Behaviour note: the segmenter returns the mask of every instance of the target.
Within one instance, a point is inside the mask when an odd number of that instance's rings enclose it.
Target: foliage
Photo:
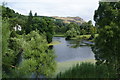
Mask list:
[[[26,34],[30,33],[32,30],[32,26],[33,22],[32,18],[33,19],[32,11],[30,11],[26,24],[25,30]]]
[[[65,35],[67,40],[68,39],[69,39],[76,36],[77,34],[77,33],[73,27],[72,29],[67,31]]]
[[[86,22],[80,25],[80,26],[74,23],[71,23],[66,26],[67,28],[67,30],[65,34],[67,40],[68,39],[75,37],[79,35],[84,35],[91,34],[91,37],[89,38],[93,39],[95,34],[96,32],[97,34],[97,28],[93,26],[91,21],[87,21],[89,22]]]
[[[37,13],[35,13],[34,16],[37,17]]]
[[[37,63],[33,60],[31,59],[27,59],[29,60],[23,60],[21,64],[20,63],[19,67],[14,67],[16,68],[11,70],[10,78],[30,78],[31,73],[34,71],[35,71],[35,67]]]
[[[6,75],[3,73],[7,73],[11,71],[9,70],[13,67],[12,64],[14,63],[15,55],[13,50],[12,50],[8,47],[9,43],[8,43],[10,35],[10,31],[9,26],[10,25],[7,20],[3,20],[2,23],[2,35],[5,35],[3,36],[2,37],[2,67],[3,75]]]
[[[15,11],[7,7],[2,6],[2,18],[13,18],[14,15],[15,17]]]
[[[3,13],[2,14],[2,35],[5,35],[3,36],[2,37],[2,64],[3,68],[2,70],[3,74],[3,78],[22,78],[31,77],[31,75],[32,73],[36,75],[37,78],[43,75],[46,77],[48,77],[52,75],[55,71],[55,66],[56,62],[54,61],[55,55],[53,51],[49,49],[48,42],[47,43],[47,38],[50,34],[50,37],[48,38],[52,39],[53,30],[52,21],[51,19],[43,18],[45,17],[39,18],[36,14],[33,18],[32,13],[32,11],[29,16],[29,17],[21,15],[17,13],[15,13],[15,11],[7,7],[2,6]],[[22,31],[15,31],[14,28],[16,25],[20,25],[22,27]],[[36,32],[32,30],[38,30],[36,29],[40,30]],[[27,31],[26,29],[29,29],[27,33],[26,31]],[[41,25],[44,24],[45,22],[45,25]],[[51,41],[50,39],[49,43]],[[30,23],[28,24],[25,23]],[[42,18],[42,22],[41,20]],[[27,28],[26,27],[27,25]],[[26,35],[25,33],[26,32]]]
[[[52,38],[54,33],[54,24],[52,19],[50,18],[44,17],[40,17],[35,14],[35,16],[32,16],[32,12],[30,11],[26,25],[25,30],[26,34],[27,34],[34,30],[39,30],[40,33],[46,34],[47,39],[48,43],[52,42]]]
[[[23,50],[23,51],[22,55],[24,60],[23,61],[21,65],[17,67],[20,68],[20,69],[17,69],[17,73],[15,74],[19,75],[20,72],[23,76],[25,75],[21,73],[21,70],[21,69],[25,69],[27,70],[22,70],[22,71],[28,75],[28,73],[32,73],[32,72],[36,74],[36,78],[38,78],[42,75],[46,76],[47,77],[51,76],[54,71],[55,73],[55,60],[54,62],[55,55],[52,53],[54,52],[48,49],[48,45],[46,40],[44,36],[40,35],[39,32],[32,31],[30,34],[24,36],[20,39],[15,39],[19,44]],[[32,63],[34,64],[31,65],[31,63]],[[29,69],[27,68],[28,66],[29,68]],[[30,63],[30,64],[26,64],[29,63]],[[25,65],[22,65],[23,64]]]
[[[65,33],[67,30],[67,26],[66,28],[67,23],[66,25],[62,20],[58,19],[54,19],[55,26],[54,29],[56,34],[61,33]]]
[[[66,24],[61,20],[57,19],[59,20],[56,20],[54,21],[55,25],[54,29],[55,27],[55,34],[65,34],[65,35],[70,33],[71,31],[72,29],[73,31],[73,27],[75,31],[73,32],[76,32],[76,35],[81,35],[92,34],[93,35],[97,33],[97,27],[96,27],[92,25],[92,21],[85,22],[80,25],[81,24],[77,24],[73,22],[72,22],[68,24]],[[69,37],[70,39],[70,36],[67,37],[66,35],[67,39]],[[71,37],[72,37],[72,36],[71,35]]]
[[[86,22],[80,25],[81,34],[84,35],[89,34],[93,34],[97,33],[97,31],[96,27],[92,25],[92,21],[87,21],[89,22]]]
[[[77,64],[68,70],[66,70],[66,71],[61,73],[61,71],[57,76],[57,78],[97,78],[95,79],[100,78],[115,78],[116,76],[114,74],[115,72],[107,67],[108,66],[102,65],[100,65],[98,66],[94,64],[90,63],[80,63],[82,64]]]
[[[95,11],[94,19],[96,23],[96,26],[100,27],[104,27],[106,25],[110,25],[111,22],[116,23],[119,23],[119,10],[118,10],[120,6],[119,7],[120,3],[120,2],[110,3],[111,2],[103,3],[105,2],[100,2],[99,5],[98,9]],[[118,22],[116,22],[116,21],[117,21]]]
[[[120,47],[120,34],[119,36],[120,32],[120,25],[119,21],[120,13],[120,2],[110,3],[104,3],[100,2],[99,4],[99,8],[95,11],[94,19],[96,22],[96,24],[99,28],[99,35],[96,39],[95,42],[95,46],[93,48],[93,52],[95,53],[95,57],[97,61],[97,64],[105,64],[111,66],[113,66],[109,68],[112,68],[117,71],[116,72],[115,74],[119,77],[120,73],[120,63],[119,65],[120,59],[120,51],[119,53]]]
[[[80,26],[74,23],[71,23],[66,26],[67,27],[67,31],[70,30],[72,30],[74,27],[74,30],[78,33],[76,34],[81,34],[79,33],[80,31]]]

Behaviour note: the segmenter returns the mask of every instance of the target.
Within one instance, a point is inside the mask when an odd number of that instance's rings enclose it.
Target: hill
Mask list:
[[[63,20],[64,23],[69,23],[73,22],[77,24],[81,24],[85,22],[82,18],[78,17],[64,17],[52,16],[53,18]]]

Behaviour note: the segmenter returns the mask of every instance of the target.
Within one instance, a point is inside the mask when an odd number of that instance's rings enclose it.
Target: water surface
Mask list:
[[[70,61],[79,61],[80,59],[80,61],[92,59],[96,59],[94,57],[93,51],[92,53],[91,47],[87,46],[85,46],[73,48],[71,46],[75,45],[70,43],[73,43],[73,40],[66,41],[64,37],[53,37],[53,41],[57,41],[61,42],[61,44],[55,45],[54,44],[53,48],[55,51],[55,53],[57,56],[56,60],[59,62]],[[80,45],[79,41],[77,44],[78,45]]]

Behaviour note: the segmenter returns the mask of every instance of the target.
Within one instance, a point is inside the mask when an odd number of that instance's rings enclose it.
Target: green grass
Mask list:
[[[55,34],[54,37],[64,37],[64,34]]]
[[[49,42],[48,46],[61,44],[62,43],[58,41],[54,41],[50,43]]]
[[[86,37],[87,39],[90,38],[91,35],[90,34],[88,35],[81,35],[77,36],[78,38],[81,37],[79,38]],[[95,37],[99,36],[97,35],[99,34],[95,34]]]
[[[71,40],[81,39],[84,38],[89,39],[91,35],[89,34],[87,35],[78,35],[75,37],[71,38]],[[95,37],[99,36],[97,35],[99,34],[95,34]]]
[[[89,34],[87,35],[79,35],[75,37],[71,38],[71,40],[81,39],[81,38],[85,37],[86,39],[90,38],[91,35]],[[65,35],[63,34],[55,34],[54,37],[65,37]],[[95,37],[99,36],[97,35],[99,34],[95,34]]]
[[[70,38],[73,40],[80,39],[84,38],[89,39],[91,35],[77,35],[76,37]]]
[[[80,38],[84,37],[88,38],[92,35],[80,35],[76,37],[82,37]]]
[[[95,60],[93,59],[88,59],[90,60],[80,61],[69,61],[61,62],[57,62],[57,69],[55,75],[55,77],[58,73],[63,72],[69,69],[77,64],[81,64],[82,62],[86,62],[95,63]]]
[[[96,37],[100,34],[95,34],[95,38]]]

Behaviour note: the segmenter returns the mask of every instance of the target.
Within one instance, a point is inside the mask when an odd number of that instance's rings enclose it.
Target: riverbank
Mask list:
[[[69,61],[61,62],[57,62],[57,69],[55,73],[55,77],[58,73],[63,72],[71,68],[77,64],[80,64],[86,62],[94,63],[97,62],[93,59],[87,59],[89,60],[81,61]]]
[[[66,40],[65,37],[53,37],[53,42],[50,44],[53,45],[53,49],[55,52],[56,56],[57,56],[55,60],[57,61],[57,69],[55,73],[55,74],[54,78],[58,73],[63,72],[69,69],[74,66],[74,65],[79,64],[83,62],[88,62],[95,63],[95,60],[93,52],[92,53],[91,47],[86,45],[87,46],[82,47],[80,46],[80,42],[79,42],[75,40]],[[75,47],[73,48],[72,46],[76,45],[77,43],[79,46],[80,47]],[[58,44],[60,45],[57,45]]]
[[[88,40],[91,36],[90,34],[86,35],[78,35],[75,37],[69,39],[75,40],[82,39],[83,39],[90,41],[94,41],[94,40],[98,35],[99,34],[95,34],[95,38],[91,39],[93,40]]]
[[[76,37],[70,38],[70,40],[74,40],[83,39],[88,39],[92,36],[89,34],[87,35],[77,35]],[[65,37],[65,35],[63,34],[55,34],[54,37]],[[98,35],[99,34],[95,34],[95,39]],[[94,39],[93,40],[89,40],[89,41],[93,41]]]
[[[54,37],[65,37],[65,35],[63,34],[55,34]]]
[[[57,45],[62,43],[58,41],[54,41],[50,43],[49,42],[48,46]]]

